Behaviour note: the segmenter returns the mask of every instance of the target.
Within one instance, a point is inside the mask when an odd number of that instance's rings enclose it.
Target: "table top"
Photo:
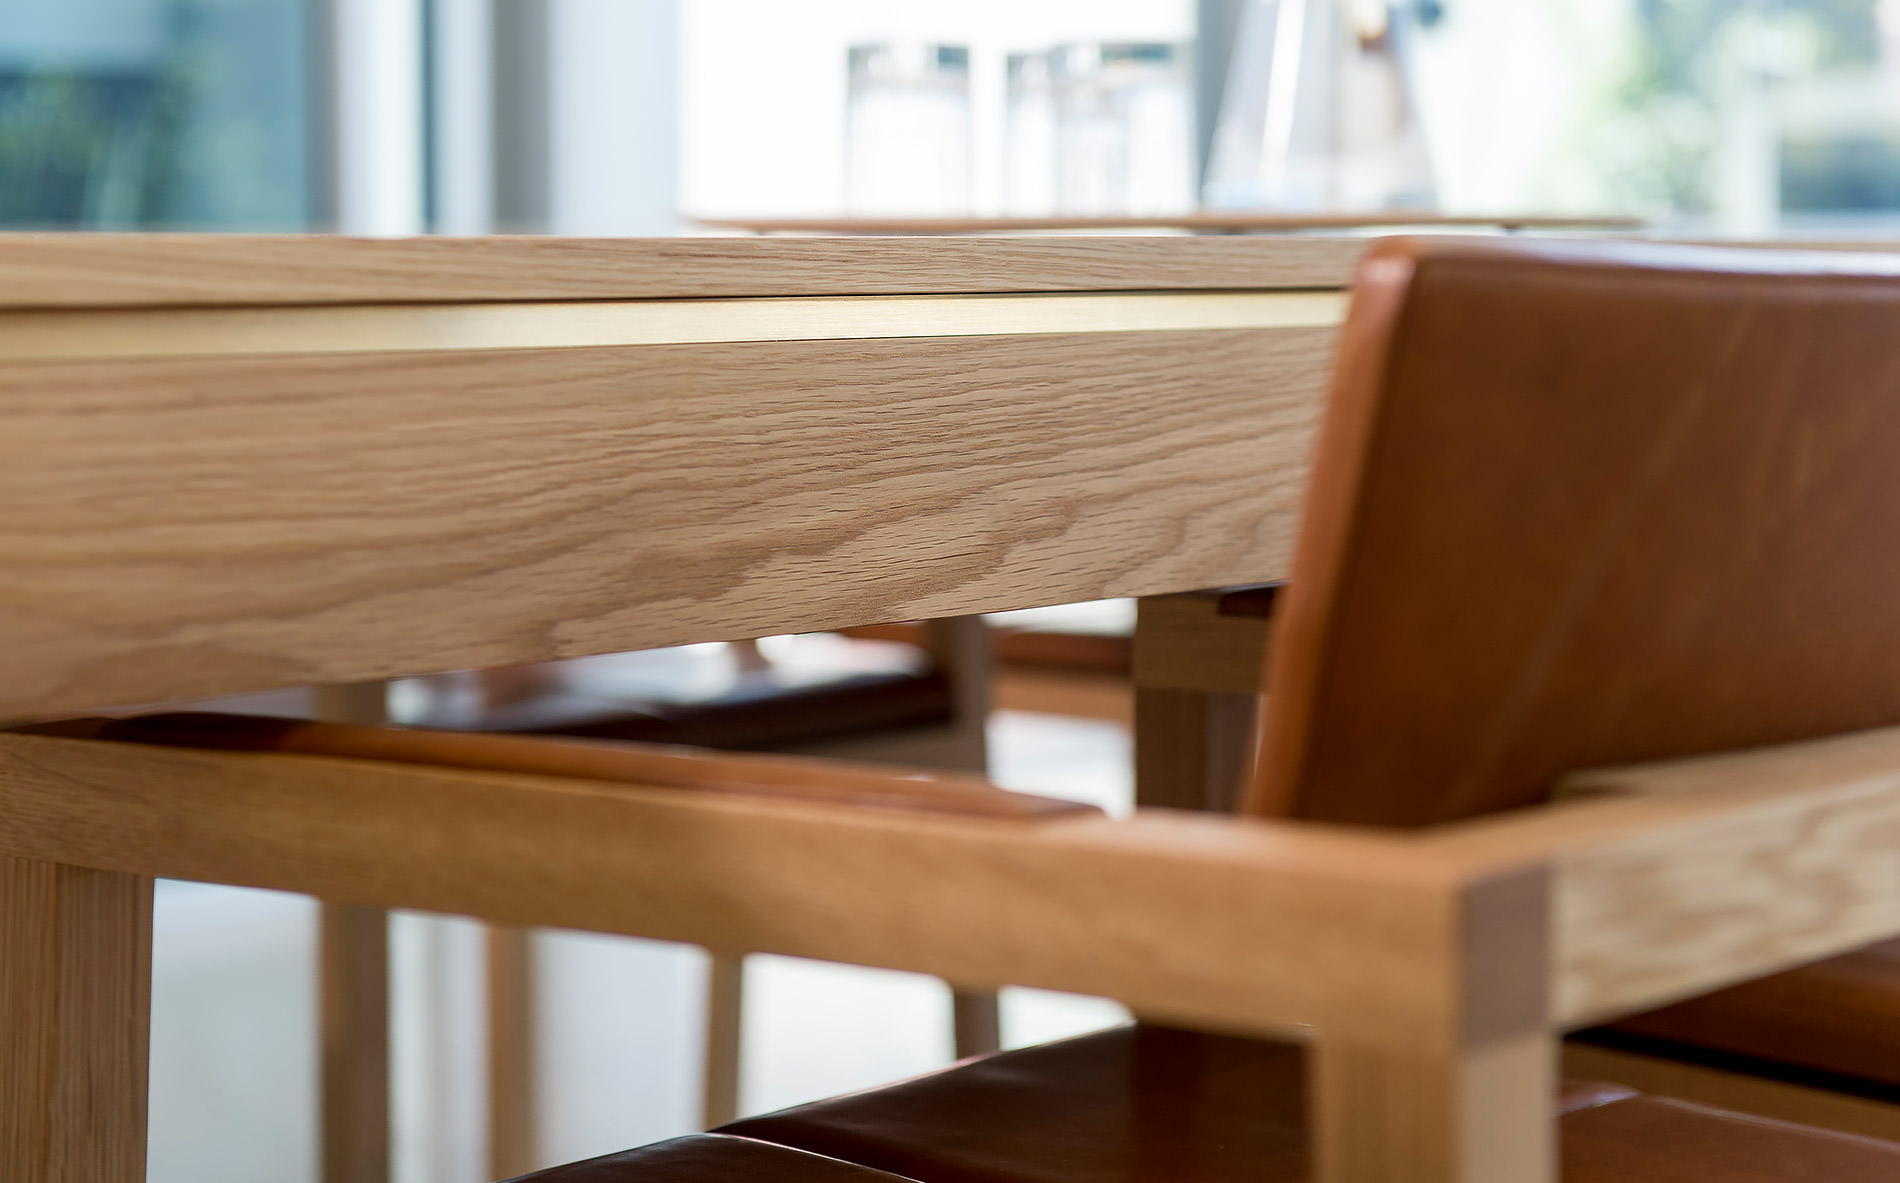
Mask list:
[[[1179,230],[1200,234],[1249,234],[1383,230],[1399,228],[1632,231],[1647,225],[1642,218],[1618,215],[1550,215],[1526,214],[1454,215],[1411,210],[1344,213],[1276,213],[1245,211],[1207,211],[1171,216],[1107,215],[1103,216],[983,217],[942,217],[694,218],[701,226],[758,233],[797,233],[843,235],[980,235],[984,234]]]

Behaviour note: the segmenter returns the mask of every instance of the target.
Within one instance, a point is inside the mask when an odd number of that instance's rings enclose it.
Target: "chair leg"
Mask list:
[[[995,673],[995,661],[990,627],[981,616],[933,619],[925,623],[925,643],[938,667],[950,676],[954,693],[953,724],[959,741],[952,765],[981,773],[987,771],[987,725]],[[991,991],[965,991],[952,986],[954,1056],[959,1059],[991,1053],[1001,1049],[999,995]]]
[[[486,929],[488,997],[489,1153],[488,1176],[501,1180],[534,1171],[545,1165],[538,1160],[534,1003],[535,971],[531,929],[492,925]]]
[[[954,1046],[954,1056],[959,1060],[995,1052],[1001,1048],[999,995],[992,991],[971,992],[954,990],[952,994]]]
[[[705,1030],[704,1080],[702,1114],[702,1127],[709,1130],[735,1120],[739,1113],[744,989],[744,955],[713,952],[710,959]]]
[[[1554,1034],[1533,1032],[1478,1049],[1436,1055],[1413,1044],[1395,1049],[1357,1046],[1321,1037],[1315,1048],[1315,1179],[1320,1183],[1557,1183],[1557,1153],[1551,1105],[1556,1092],[1557,1039]]]
[[[0,855],[0,1179],[60,1183],[139,1183],[145,1176],[151,956],[152,879]]]
[[[325,903],[320,908],[319,966],[320,978],[322,1177],[324,1183],[387,1183],[390,1170],[390,1086],[388,913],[382,910]]]
[[[321,1177],[324,1183],[389,1183],[391,1163],[391,1123],[388,914],[385,910],[323,903],[319,915],[319,992],[321,1059]],[[379,682],[319,687],[315,693],[315,715],[329,721],[374,724],[387,722],[387,685]]]

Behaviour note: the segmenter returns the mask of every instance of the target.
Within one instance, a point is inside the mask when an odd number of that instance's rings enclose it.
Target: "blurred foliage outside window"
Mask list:
[[[1606,205],[1750,232],[1900,218],[1900,4],[1892,0],[1629,0],[1591,97],[1580,105],[1571,146],[1585,157]],[[1602,0],[1568,0],[1573,5],[1596,5]]]
[[[310,83],[305,0],[0,0],[0,225],[8,228],[301,230],[312,222]]]

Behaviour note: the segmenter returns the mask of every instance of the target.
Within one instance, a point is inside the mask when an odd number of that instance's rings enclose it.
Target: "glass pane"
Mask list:
[[[306,0],[0,0],[0,226],[11,228],[301,230],[311,224],[311,127]]]

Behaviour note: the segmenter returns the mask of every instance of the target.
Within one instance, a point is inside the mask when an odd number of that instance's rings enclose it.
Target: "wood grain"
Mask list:
[[[0,502],[15,508],[0,529],[9,575],[0,588],[0,644],[11,657],[0,717],[537,661],[569,656],[1272,579],[1286,566],[1332,334],[1316,330],[701,346],[454,354],[24,365],[0,370]]]
[[[1445,950],[1449,976],[1421,979],[1412,987],[1443,1008],[1433,1023],[1407,1038],[1370,1043],[1350,1031],[1322,1032],[1313,1052],[1315,1178],[1322,1183],[1557,1183],[1556,1127],[1548,1103],[1556,1091],[1557,1041],[1547,1027],[1548,874],[1535,868],[1469,881],[1464,890],[1417,915],[1416,921],[1433,929]],[[1454,984],[1449,995],[1435,989],[1444,981]]]
[[[1446,856],[1464,863],[1544,863],[1554,868],[1554,1021],[1568,1029],[1589,1026],[1899,935],[1900,931],[1900,729],[1886,729],[1808,743],[1584,774],[1568,781],[1566,803],[1434,831],[1428,842]]]
[[[1344,287],[1367,239],[1304,238],[1267,241],[1159,238],[833,239],[672,238],[611,240],[526,237],[363,239],[341,237],[147,234],[0,235],[0,308],[216,306],[594,300],[1047,291]]]
[[[1427,1053],[1391,1043],[1370,1048],[1341,1039],[1321,1039],[1315,1047],[1313,1081],[1316,1092],[1315,1175],[1316,1183],[1557,1183],[1556,1124],[1549,1111],[1549,1099],[1556,1090],[1554,1038],[1531,1034],[1463,1056]]]
[[[1156,1016],[1246,1030],[1279,1030],[1291,1022],[1350,1027],[1366,1039],[1413,1038],[1443,1014],[1449,980],[1443,929],[1420,920],[1464,888],[1456,865],[1414,856],[1403,840],[1189,815],[1020,823],[705,797],[687,792],[316,757],[189,750],[17,734],[0,737],[0,848],[116,870],[302,891],[346,903],[462,913],[508,923],[553,925],[927,972],[974,989],[1013,983],[1111,996]]]
[[[0,1178],[38,1183],[139,1183],[145,1178],[152,885],[148,877],[0,856]]]

